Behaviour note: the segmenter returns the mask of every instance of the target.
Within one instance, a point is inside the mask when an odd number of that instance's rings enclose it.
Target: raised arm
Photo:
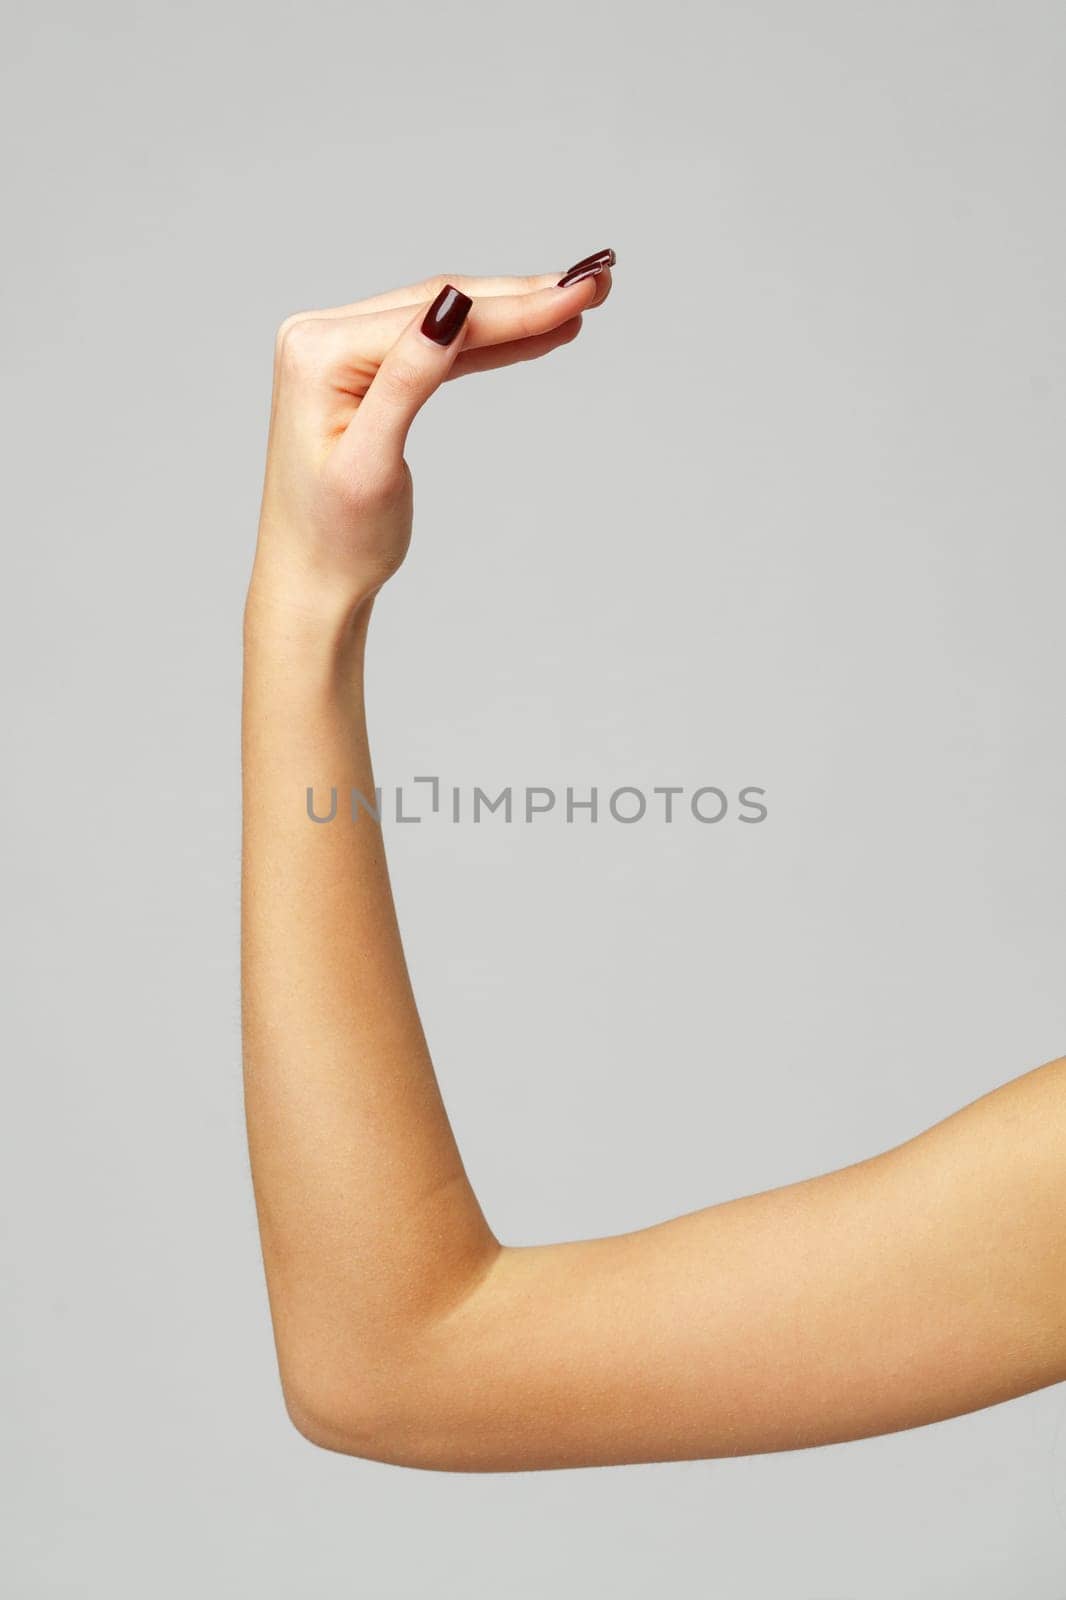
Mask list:
[[[994,1403],[1066,1377],[1066,1062],[1050,1062],[902,1146],[831,1174],[687,1215],[632,1234],[552,1246],[511,1248],[497,1241],[468,1182],[438,1089],[407,975],[379,827],[366,816],[319,827],[307,820],[305,791],[374,794],[364,708],[363,666],[374,595],[406,554],[412,511],[404,442],[413,416],[444,378],[546,353],[578,333],[581,312],[608,295],[608,266],[561,289],[555,277],[424,284],[352,306],[292,319],[280,331],[260,536],[245,615],[243,972],[246,1107],[254,1184],[283,1392],[296,1427],[324,1447],[401,1464],[462,1470],[508,1470],[703,1457],[794,1448],[909,1427]]]

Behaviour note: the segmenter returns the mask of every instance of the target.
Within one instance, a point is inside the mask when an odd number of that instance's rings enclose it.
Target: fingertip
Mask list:
[[[613,286],[613,278],[609,267],[605,267],[601,273],[594,279],[596,290],[594,297],[590,304],[590,309],[600,306],[609,295]]]
[[[602,273],[586,276],[569,284],[561,280],[555,287],[555,294],[568,297],[574,305],[575,313],[589,308],[595,301],[599,286],[598,280]]]
[[[573,269],[557,282],[556,289],[567,293],[580,289],[585,292],[583,310],[599,305],[609,294],[612,282],[610,267],[606,262],[592,264],[580,269]]]

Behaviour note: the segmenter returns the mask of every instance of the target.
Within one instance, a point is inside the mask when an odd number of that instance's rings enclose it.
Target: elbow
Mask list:
[[[297,1370],[282,1373],[282,1394],[287,1416],[299,1435],[307,1442],[322,1450],[369,1459],[378,1459],[388,1431],[375,1414],[374,1408],[354,1393],[340,1393],[322,1383],[319,1374]]]
[[[382,1464],[445,1472],[485,1471],[489,1463],[480,1461],[476,1441],[469,1436],[438,1373],[413,1356],[395,1360],[357,1362],[341,1361],[333,1371],[328,1363],[309,1352],[306,1358],[285,1363],[282,1368],[282,1392],[287,1416],[302,1438],[319,1449]]]
[[[495,1277],[485,1271],[476,1285],[446,1310],[432,1314],[398,1311],[375,1326],[364,1319],[337,1318],[331,1309],[289,1303],[275,1325],[282,1392],[288,1417],[301,1436],[319,1449],[386,1464],[444,1472],[496,1471],[504,1466],[499,1448],[497,1407],[490,1399],[497,1386],[484,1368],[495,1364],[486,1358],[500,1341],[490,1281]]]
[[[303,1440],[320,1450],[381,1463],[398,1464],[394,1437],[390,1430],[378,1426],[366,1416],[353,1416],[349,1410],[312,1408],[300,1402],[295,1403],[286,1394],[285,1407],[289,1420]]]
[[[368,1460],[391,1461],[398,1447],[400,1428],[392,1378],[386,1380],[374,1363],[338,1362],[335,1370],[314,1350],[283,1362],[281,1368],[281,1389],[287,1416],[301,1437],[316,1448]]]

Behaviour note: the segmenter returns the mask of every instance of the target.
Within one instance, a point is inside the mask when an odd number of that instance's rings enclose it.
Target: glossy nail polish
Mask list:
[[[604,270],[605,262],[600,261],[587,265],[579,264],[568,271],[558,282],[557,287],[569,287],[587,278],[597,276]]]
[[[608,247],[588,255],[572,265],[568,270],[566,276],[576,272],[580,269],[596,264],[610,267],[615,265],[617,260],[615,251]]]
[[[421,333],[440,346],[449,346],[459,333],[472,307],[472,299],[451,285],[445,285],[429,308],[421,324]]]

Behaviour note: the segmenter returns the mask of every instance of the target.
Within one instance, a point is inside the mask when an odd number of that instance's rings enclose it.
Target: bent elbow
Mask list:
[[[390,1365],[372,1374],[368,1368],[357,1374],[354,1365],[338,1374],[328,1374],[320,1364],[310,1361],[282,1371],[282,1392],[287,1415],[299,1434],[316,1448],[377,1463],[432,1471],[457,1472],[486,1470],[470,1441],[446,1414],[449,1410],[414,1363]]]
[[[317,1448],[384,1464],[445,1472],[506,1471],[508,1451],[499,1449],[497,1408],[486,1397],[494,1386],[476,1352],[486,1350],[485,1340],[477,1335],[485,1320],[480,1303],[468,1296],[462,1317],[457,1307],[435,1318],[396,1319],[369,1332],[366,1326],[339,1326],[335,1318],[291,1312],[276,1327],[281,1385],[287,1414],[300,1435]]]
[[[283,1364],[281,1371],[281,1387],[286,1413],[293,1426],[306,1441],[320,1449],[367,1459],[382,1459],[394,1429],[390,1422],[384,1395],[377,1384],[353,1368],[335,1376],[324,1371],[321,1363],[310,1360]]]

